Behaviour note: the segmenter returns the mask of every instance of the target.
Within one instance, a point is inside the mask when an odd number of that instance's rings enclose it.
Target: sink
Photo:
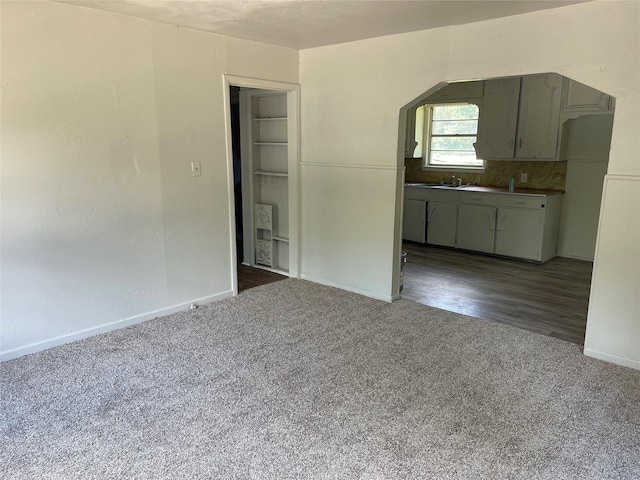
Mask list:
[[[411,187],[415,187],[432,188],[435,186],[439,186],[439,184],[429,183],[405,183],[405,186]]]
[[[412,187],[418,187],[436,189],[448,189],[446,190],[455,189],[461,189],[461,188],[477,186],[476,184],[464,184],[459,186],[457,185],[442,184],[424,183],[406,183],[405,186]]]
[[[459,186],[457,185],[452,185],[443,184],[439,185],[435,185],[429,188],[444,189],[456,189],[463,188],[471,186],[476,186],[473,184],[464,184]]]

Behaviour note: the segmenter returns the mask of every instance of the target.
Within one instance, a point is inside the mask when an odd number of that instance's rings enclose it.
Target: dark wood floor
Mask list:
[[[261,269],[240,264],[238,266],[238,292],[240,292],[258,286],[282,280],[289,277]]]
[[[557,257],[543,264],[530,263],[408,243],[404,243],[403,249],[407,254],[402,297],[423,304],[475,317],[507,324],[582,345],[584,340],[592,266],[592,262]]]

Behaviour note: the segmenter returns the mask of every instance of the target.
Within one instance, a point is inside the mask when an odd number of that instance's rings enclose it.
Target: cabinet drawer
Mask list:
[[[536,197],[517,195],[503,195],[499,200],[498,205],[502,207],[510,207],[532,209],[537,209],[544,208],[546,201],[546,197]]]
[[[458,192],[454,190],[455,191],[432,189],[428,189],[425,193],[425,200],[429,202],[454,203],[458,204]]]
[[[423,187],[404,187],[405,196],[405,200],[419,200],[429,202],[454,203],[458,204],[458,192],[454,190],[443,190],[435,188]]]
[[[490,205],[494,206],[497,205],[497,198],[495,195],[480,193],[463,192],[465,193],[460,193],[460,203],[479,205]]]

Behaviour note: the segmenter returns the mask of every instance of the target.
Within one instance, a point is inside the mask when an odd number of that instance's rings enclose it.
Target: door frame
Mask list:
[[[223,74],[223,89],[225,124],[225,136],[227,163],[228,203],[230,246],[230,265],[233,293],[235,297],[238,293],[237,259],[235,205],[234,190],[232,136],[230,98],[230,86],[263,90],[270,90],[287,94],[288,138],[288,192],[289,214],[289,277],[299,278],[300,274],[300,200],[299,164],[300,160],[300,85],[288,83]],[[242,168],[242,182],[243,200],[246,192],[250,195],[251,178],[245,168]],[[241,129],[242,127],[242,111],[241,113]]]

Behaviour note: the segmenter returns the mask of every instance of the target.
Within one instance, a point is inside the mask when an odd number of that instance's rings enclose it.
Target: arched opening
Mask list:
[[[508,324],[582,344],[584,340],[589,293],[604,178],[607,168],[615,105],[614,97],[556,73],[443,83],[433,87],[401,109],[399,145],[406,170],[402,206],[402,249],[408,253],[404,272],[402,297],[440,308]]]

